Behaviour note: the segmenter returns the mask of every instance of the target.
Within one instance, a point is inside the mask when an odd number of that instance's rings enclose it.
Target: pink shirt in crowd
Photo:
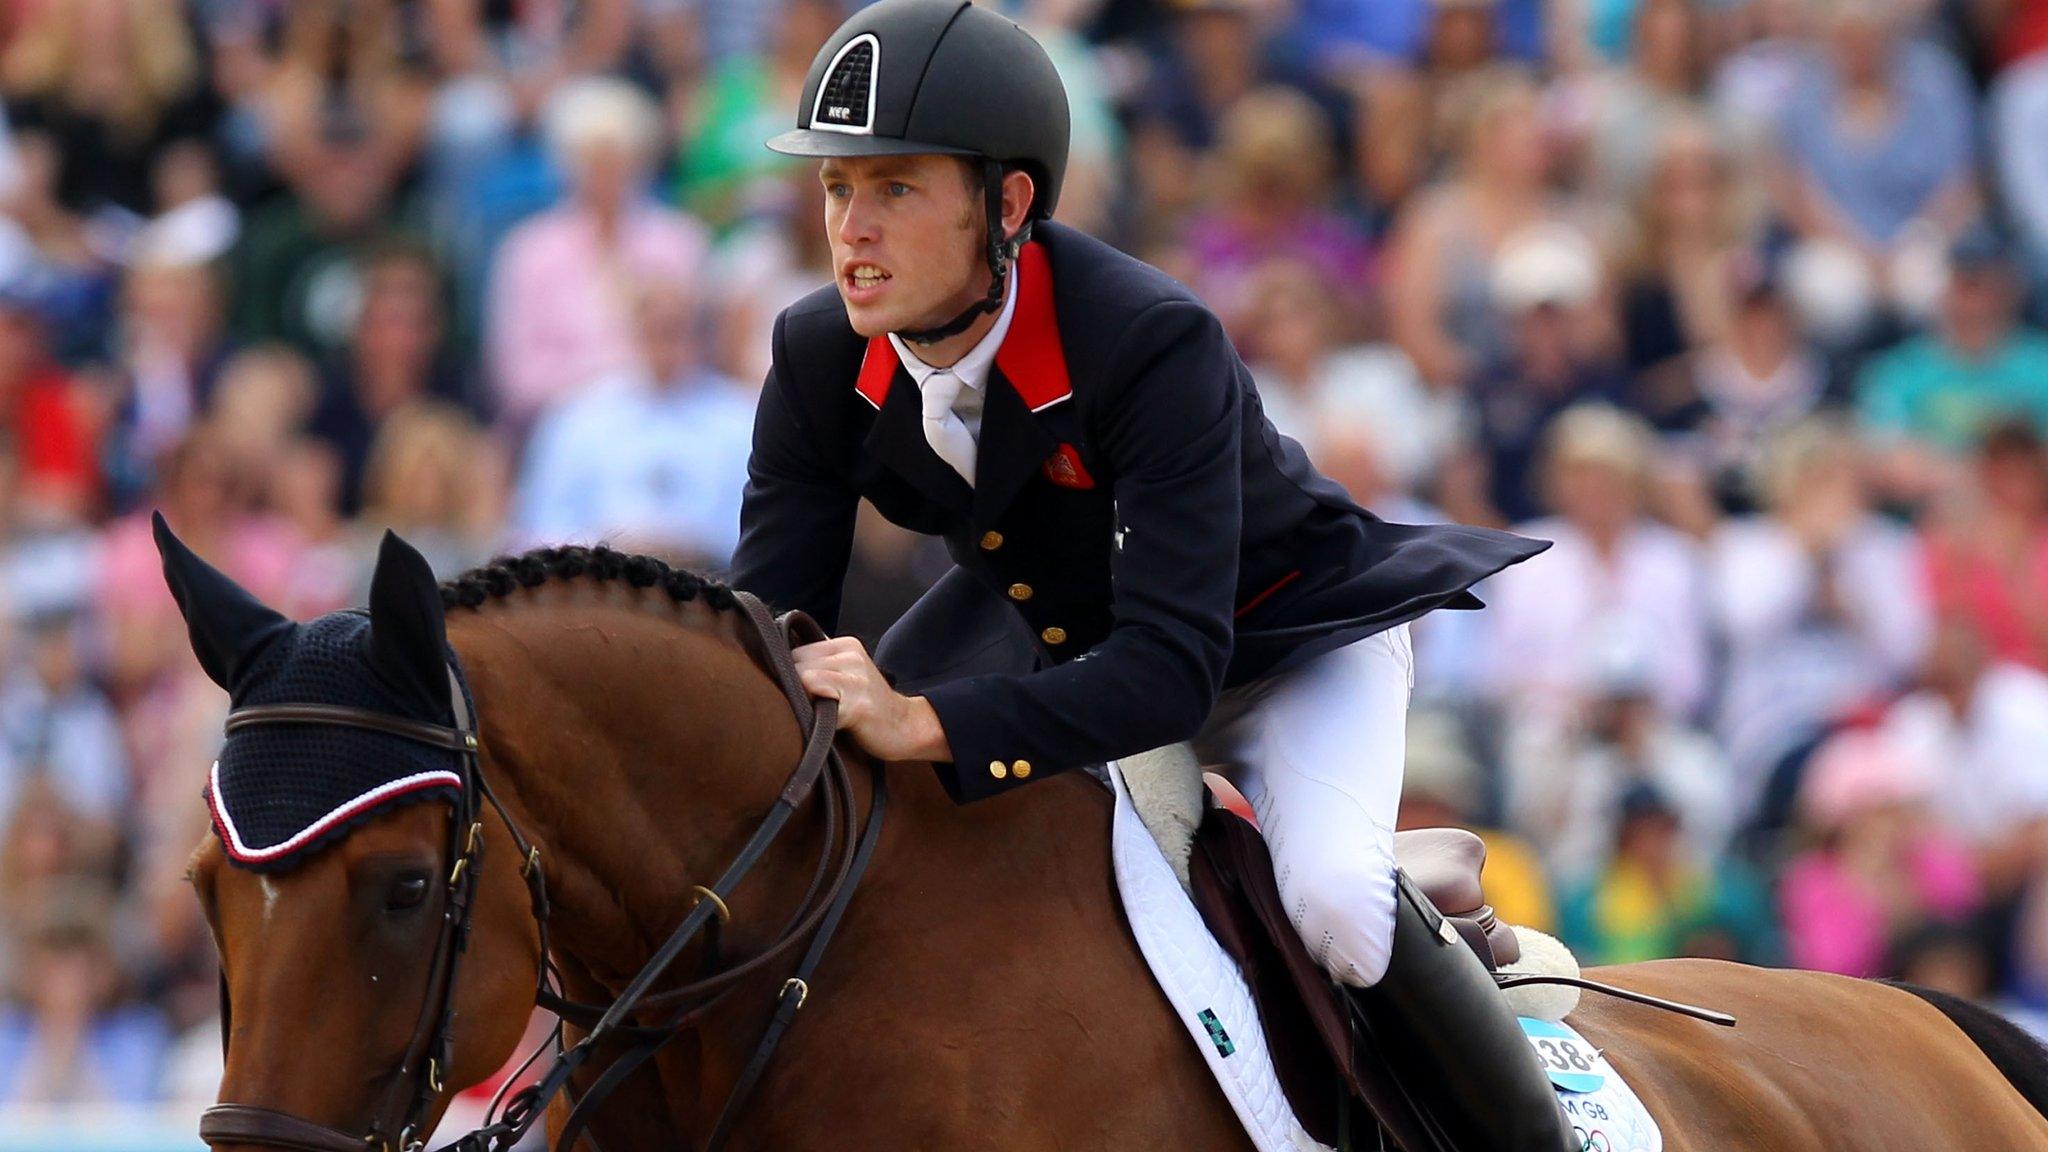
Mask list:
[[[622,223],[615,247],[608,250],[601,245],[591,216],[571,202],[523,223],[507,236],[498,255],[491,288],[486,340],[493,382],[505,416],[524,426],[555,401],[601,377],[630,370],[634,363],[633,305],[636,291],[645,284],[661,282],[694,286],[709,247],[705,231],[692,217],[652,203],[632,208]]]
[[[2040,668],[2048,667],[2040,638],[2030,625],[2024,602],[2039,605],[2048,594],[2048,532],[2041,535],[2018,571],[2009,571],[1945,533],[1928,534],[1926,550],[1929,586],[1939,615],[1960,615],[1976,624],[1997,658]]]
[[[1833,853],[1815,851],[1793,860],[1784,877],[1780,895],[1789,960],[1796,967],[1860,977],[1883,976],[1891,941],[1884,901]],[[1960,845],[1943,836],[1931,833],[1909,848],[1906,870],[1912,886],[1911,903],[1932,921],[1956,920],[1975,908],[1980,896],[1972,861]]]

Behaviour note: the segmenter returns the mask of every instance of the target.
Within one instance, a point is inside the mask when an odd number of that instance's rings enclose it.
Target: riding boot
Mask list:
[[[1397,872],[1396,922],[1390,963],[1384,978],[1373,987],[1348,989],[1381,1054],[1459,1152],[1582,1152],[1550,1084],[1505,997],[1486,968],[1405,873]]]

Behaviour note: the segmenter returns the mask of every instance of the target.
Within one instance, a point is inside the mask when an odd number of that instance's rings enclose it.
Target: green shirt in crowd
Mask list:
[[[1874,359],[1859,375],[1856,400],[1859,419],[1868,430],[1881,436],[1919,440],[1957,453],[1969,451],[1989,425],[2001,419],[2027,418],[2041,431],[2048,434],[2048,335],[2025,329],[2013,332],[1993,353],[1979,360],[1964,360],[1936,336],[1920,336]]]

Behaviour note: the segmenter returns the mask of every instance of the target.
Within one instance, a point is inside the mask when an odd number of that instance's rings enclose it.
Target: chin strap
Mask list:
[[[943,325],[927,329],[898,331],[897,335],[907,342],[919,345],[930,345],[964,332],[981,314],[998,311],[1003,304],[1010,264],[1031,235],[1031,222],[1028,218],[1014,236],[1005,239],[1002,234],[1002,199],[1003,171],[999,161],[985,159],[983,173],[986,207],[986,255],[992,278],[987,294]]]

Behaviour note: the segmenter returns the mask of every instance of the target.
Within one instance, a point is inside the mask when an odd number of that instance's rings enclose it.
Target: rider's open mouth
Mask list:
[[[846,277],[847,284],[857,288],[872,287],[891,278],[890,274],[872,265],[857,265],[850,269]]]

